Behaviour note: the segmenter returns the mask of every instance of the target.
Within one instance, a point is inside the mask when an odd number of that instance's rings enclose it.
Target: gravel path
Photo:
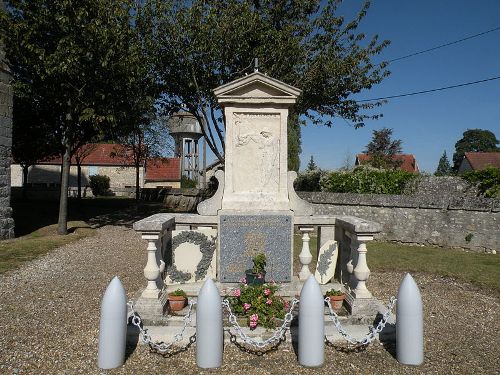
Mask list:
[[[225,349],[224,365],[219,370],[201,371],[196,367],[194,346],[178,356],[166,358],[149,353],[147,347],[140,345],[134,350],[122,368],[106,372],[99,370],[96,365],[100,299],[107,284],[114,275],[120,276],[130,299],[145,282],[141,271],[144,266],[146,245],[133,230],[124,227],[107,226],[98,229],[98,235],[60,248],[44,257],[27,264],[17,270],[0,276],[0,374],[181,374],[292,374],[300,372],[311,374],[497,374],[500,367],[498,349],[500,345],[499,299],[497,294],[480,290],[470,285],[431,275],[418,274],[413,276],[420,287],[424,299],[425,329],[425,363],[417,368],[400,366],[391,354],[395,348],[376,344],[359,353],[346,353],[327,346],[325,355],[326,363],[321,369],[305,369],[299,366],[293,348],[285,343],[278,351],[259,357],[242,352],[229,344]],[[402,274],[394,273],[373,273],[368,285],[372,292],[385,302],[396,293]]]

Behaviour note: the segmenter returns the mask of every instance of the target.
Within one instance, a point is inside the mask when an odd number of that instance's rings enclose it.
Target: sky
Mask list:
[[[302,128],[301,170],[306,168],[311,155],[321,169],[336,169],[345,165],[347,158],[354,162],[356,154],[362,152],[371,139],[373,131],[385,127],[393,129],[393,138],[402,140],[403,152],[414,154],[421,171],[432,173],[436,170],[439,159],[445,150],[451,163],[455,143],[461,138],[464,131],[477,128],[490,130],[500,139],[500,79],[484,83],[420,95],[390,99],[388,103],[378,109],[383,115],[382,119],[366,121],[365,128],[355,129],[342,120],[331,128],[309,124]],[[358,30],[366,33],[368,38],[377,33],[381,39],[388,39],[392,43],[372,60],[376,63],[393,59],[490,30],[500,26],[500,0],[426,0],[412,1],[390,0],[374,0]],[[446,47],[391,63],[388,67],[392,74],[380,84],[354,97],[358,100],[389,96],[443,87],[500,76],[500,29],[488,34]],[[361,7],[363,1],[345,0],[338,12],[349,18]]]

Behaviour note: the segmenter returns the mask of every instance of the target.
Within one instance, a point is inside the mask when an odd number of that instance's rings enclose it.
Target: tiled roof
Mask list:
[[[146,170],[145,181],[180,181],[181,177],[180,158],[155,158],[147,161]]]
[[[492,166],[495,167],[500,168],[500,152],[465,152],[465,158],[467,159],[473,170],[480,170],[484,169],[488,166]]]
[[[420,172],[415,158],[413,154],[399,154],[392,157],[396,160],[402,160],[401,165],[397,169],[402,170],[409,172]],[[369,161],[372,158],[366,154],[356,154],[356,164],[359,165],[363,164]]]
[[[83,159],[81,163],[82,166],[91,165],[128,166],[134,166],[133,158],[129,151],[121,144],[86,144],[80,148],[81,151],[88,150],[87,155],[81,159]],[[61,157],[55,157],[42,161],[38,164],[61,164]],[[74,155],[71,161],[72,166],[77,164]]]

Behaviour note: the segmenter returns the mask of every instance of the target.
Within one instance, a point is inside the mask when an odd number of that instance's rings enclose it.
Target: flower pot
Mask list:
[[[168,298],[169,305],[170,311],[179,311],[183,309],[186,304],[186,298],[183,296],[175,296],[169,295]]]
[[[331,305],[333,310],[337,311],[341,309],[345,298],[345,294],[341,294],[343,295],[333,296],[329,296]]]
[[[261,285],[265,283],[265,278],[266,272],[258,273],[260,274],[253,273],[251,269],[250,269],[246,271],[246,283],[249,285]]]

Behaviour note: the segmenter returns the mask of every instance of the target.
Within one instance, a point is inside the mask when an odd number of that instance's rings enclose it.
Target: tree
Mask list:
[[[75,160],[77,167],[77,199],[80,200],[81,198],[81,183],[82,175],[81,166],[84,160],[97,148],[97,144],[91,143],[81,146],[73,152],[73,159]]]
[[[163,121],[159,118],[154,119],[151,114],[151,117],[145,116],[142,122],[136,124],[131,132],[126,136],[120,139],[120,143],[126,146],[121,150],[116,150],[116,155],[120,154],[126,160],[132,160],[135,167],[135,196],[136,200],[140,200],[140,166],[146,167],[148,160],[152,158],[157,158],[163,155],[167,150],[171,150],[172,146],[166,132],[166,126]]]
[[[444,151],[439,161],[438,166],[435,173],[433,173],[437,176],[442,176],[449,175],[452,171],[451,166],[447,157],[446,151]]]
[[[380,130],[374,130],[373,133],[372,139],[368,144],[365,149],[366,154],[368,155],[370,159],[367,163],[376,168],[391,169],[395,169],[401,165],[403,161],[394,157],[402,152],[402,141],[398,139],[393,141],[391,138],[393,129],[383,128]]]
[[[455,152],[453,156],[453,169],[456,173],[465,155],[465,152],[478,152],[499,151],[500,149],[497,145],[500,143],[496,138],[495,134],[489,130],[475,129],[469,129],[463,133],[463,137],[455,143]]]
[[[6,42],[6,54],[10,62],[15,82],[13,87],[15,96],[24,98],[28,106],[32,103],[39,103],[38,108],[50,108],[49,133],[56,138],[63,155],[60,202],[59,207],[58,234],[67,234],[67,195],[71,157],[80,146],[96,138],[113,137],[127,130],[123,123],[132,108],[129,96],[136,88],[138,80],[134,69],[145,63],[142,51],[141,35],[135,28],[148,23],[140,21],[143,13],[139,3],[132,0],[84,0],[77,2],[66,0],[7,0],[7,13],[3,14],[0,26]]]
[[[308,164],[307,169],[309,171],[313,171],[318,169],[318,168],[315,162],[314,163],[314,159],[312,155],[311,154],[310,160]]]
[[[155,16],[154,45],[158,46],[156,72],[165,86],[161,104],[164,111],[175,112],[183,105],[198,119],[208,145],[219,160],[224,161],[224,136],[226,121],[217,103],[212,89],[252,71],[253,58],[259,58],[261,71],[271,76],[301,89],[302,93],[290,114],[290,118],[310,118],[315,124],[322,123],[330,127],[337,118],[344,118],[354,122],[357,127],[363,126],[367,118],[377,119],[379,115],[365,112],[380,106],[383,102],[358,103],[350,97],[379,83],[389,74],[385,69],[387,63],[373,64],[370,58],[380,53],[389,41],[379,42],[377,35],[366,42],[364,34],[355,31],[368,11],[369,3],[365,4],[353,20],[346,22],[342,16],[336,15],[339,0],[322,1],[316,0],[283,1],[269,0],[228,0],[167,2],[159,0],[148,0],[145,5]],[[297,122],[290,121],[289,134],[296,137]],[[291,165],[295,170],[297,163],[291,160]]]

